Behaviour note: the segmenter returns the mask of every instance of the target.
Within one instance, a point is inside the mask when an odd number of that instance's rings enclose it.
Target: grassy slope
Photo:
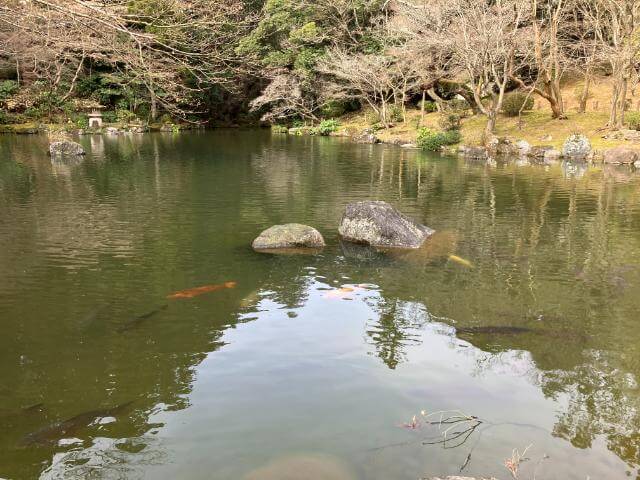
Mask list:
[[[518,119],[501,116],[496,126],[496,135],[525,140],[534,145],[552,145],[559,149],[569,135],[576,132],[585,134],[591,141],[594,148],[600,150],[625,143],[618,140],[602,139],[606,131],[602,130],[607,121],[611,86],[608,79],[601,79],[594,84],[587,105],[587,112],[583,114],[577,113],[578,107],[576,92],[581,83],[570,83],[562,89],[568,116],[568,120],[553,120],[548,105],[543,99],[535,98],[535,109],[522,115],[522,124],[518,125]],[[417,127],[420,120],[420,112],[416,110],[408,110],[406,123],[398,122],[393,128],[378,131],[377,136],[383,141],[393,141],[398,139],[406,143],[415,141]],[[470,145],[480,144],[486,120],[482,115],[465,119],[462,126],[463,142]],[[362,112],[342,117],[341,122],[348,132],[359,132],[370,126],[371,112]],[[424,125],[438,130],[439,113],[425,114]],[[638,107],[640,100],[640,92],[631,91],[632,110]],[[551,135],[551,140],[542,140],[547,135]]]

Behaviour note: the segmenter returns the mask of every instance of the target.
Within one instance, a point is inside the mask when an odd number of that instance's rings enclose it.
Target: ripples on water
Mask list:
[[[393,147],[357,145],[331,138],[294,138],[253,131],[220,131],[201,133],[81,138],[90,153],[84,161],[50,161],[42,137],[0,137],[0,394],[0,478],[90,478],[289,479],[304,471],[308,479],[406,479],[458,473],[463,464],[465,474],[509,477],[501,462],[531,444],[521,474],[527,479],[537,468],[537,478],[617,478],[636,475],[640,459],[638,287],[640,283],[640,175],[628,168],[603,168],[577,164],[530,165],[521,161],[480,163],[437,157]],[[382,198],[439,232],[418,251],[383,254],[340,243],[335,230],[346,202]],[[262,228],[285,221],[312,224],[324,234],[329,246],[319,255],[260,255],[248,246]],[[400,428],[416,414],[458,409],[484,423],[457,449],[421,443],[441,434],[432,428]],[[188,299],[166,299],[171,292],[231,281],[238,285]],[[114,416],[98,413],[131,401],[130,407]],[[28,442],[45,432],[48,441]]]

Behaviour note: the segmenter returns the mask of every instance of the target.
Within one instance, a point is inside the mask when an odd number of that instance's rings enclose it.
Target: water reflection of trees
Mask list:
[[[391,369],[395,369],[398,364],[406,360],[407,350],[412,346],[419,345],[421,336],[420,330],[428,320],[428,315],[423,305],[413,302],[404,302],[398,299],[387,301],[383,299],[373,306],[373,310],[378,313],[378,318],[369,322],[365,328],[370,343],[374,346],[376,355]]]
[[[465,270],[452,264],[443,269],[440,264],[418,254],[406,256],[406,269],[388,268],[377,280],[387,298],[417,298],[429,305],[430,312],[455,319],[458,327],[501,325],[523,326],[532,332],[519,335],[478,335],[465,338],[477,347],[498,356],[507,351],[528,351],[539,372],[537,380],[546,395],[566,398],[567,410],[559,415],[554,433],[581,448],[589,448],[597,436],[606,436],[609,448],[633,467],[638,465],[640,414],[640,399],[637,388],[640,369],[636,358],[640,335],[633,321],[639,303],[632,287],[640,283],[638,257],[640,238],[629,233],[640,229],[640,178],[628,169],[602,170],[581,165],[519,166],[510,163],[474,164],[452,171],[451,163],[425,162],[400,175],[390,169],[374,177],[381,184],[392,175],[411,198],[409,208],[420,209],[419,218],[444,219],[445,226],[458,230],[457,253],[472,260],[476,268]],[[403,334],[411,337],[413,328],[410,318],[405,321],[397,317],[379,323],[390,333],[373,337],[383,339],[382,359],[394,347],[385,343],[398,338],[398,349],[402,349]],[[494,369],[490,361],[479,363],[479,368]],[[414,284],[427,292],[424,296],[415,293]]]
[[[456,320],[456,326],[511,325],[530,328],[534,334],[465,338],[487,354],[478,371],[497,369],[495,359],[513,351],[527,352],[539,371],[538,380],[546,396],[567,398],[567,410],[559,414],[555,434],[584,449],[603,434],[611,450],[631,465],[636,465],[640,446],[640,400],[637,388],[640,335],[636,327],[639,237],[629,234],[640,230],[639,179],[628,171],[494,163],[474,163],[430,158],[402,149],[347,144],[319,138],[292,139],[288,137],[222,144],[215,158],[210,158],[210,138],[191,139],[189,149],[180,137],[150,136],[107,139],[95,149],[103,158],[91,158],[55,178],[34,143],[8,147],[19,162],[0,163],[2,216],[22,215],[22,228],[10,231],[2,239],[0,291],[14,298],[3,316],[14,322],[11,335],[0,341],[3,377],[26,405],[37,391],[44,398],[65,398],[65,404],[50,411],[50,421],[105,403],[127,401],[130,394],[139,395],[138,416],[121,436],[141,436],[150,428],[146,420],[159,403],[171,408],[185,408],[193,381],[193,369],[208,353],[223,346],[225,329],[236,324],[243,299],[258,291],[267,292],[285,308],[297,308],[307,300],[310,274],[302,269],[310,263],[326,268],[330,283],[344,277],[379,285],[382,297],[371,305],[377,316],[365,326],[366,338],[377,357],[393,370],[419,345],[421,329],[435,315]],[[229,261],[264,225],[293,220],[318,225],[330,240],[346,200],[385,198],[436,229],[454,231],[435,249],[432,242],[410,256],[361,258],[330,250],[311,262],[302,257],[263,256],[252,260],[242,279],[229,278]],[[220,302],[198,311],[184,304],[171,309],[162,328],[144,328],[124,336],[113,332],[119,322],[157,307],[169,290],[188,286],[216,275],[222,280],[239,280],[239,287]],[[23,457],[35,473],[52,450],[27,455],[12,449],[18,438],[36,422],[2,436],[2,450]],[[34,285],[48,285],[58,300],[55,305],[41,303],[23,286],[25,277]],[[50,258],[72,258],[77,253],[82,260],[72,276],[62,274]],[[108,307],[84,332],[78,320],[104,304]],[[449,252],[472,260],[473,270],[446,261]],[[215,210],[239,221],[217,224]],[[102,276],[113,284],[86,292]],[[87,302],[74,297],[74,291],[89,295]],[[100,266],[101,274],[92,273],[87,265]],[[40,252],[42,243],[58,251]]]

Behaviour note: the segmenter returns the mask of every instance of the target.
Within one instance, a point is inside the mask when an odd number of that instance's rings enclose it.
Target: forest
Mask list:
[[[580,83],[573,94],[579,101],[579,111],[585,112],[594,78],[607,78],[610,91],[604,128],[617,129],[640,124],[629,97],[638,82],[640,43],[640,3],[632,0],[222,0],[213,2],[206,0],[5,0],[0,7],[0,123],[18,123],[43,119],[82,126],[86,121],[85,109],[100,105],[108,121],[160,122],[164,118],[188,122],[226,125],[258,123],[320,125],[332,129],[331,119],[365,108],[376,118],[370,122],[383,129],[406,120],[407,109],[444,112],[441,128],[448,132],[466,116],[482,117],[485,135],[494,132],[501,113],[514,117],[541,101],[553,119],[566,119],[566,94],[561,87],[568,79]]]

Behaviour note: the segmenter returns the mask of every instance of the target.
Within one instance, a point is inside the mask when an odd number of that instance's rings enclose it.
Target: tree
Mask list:
[[[618,129],[623,127],[627,100],[627,91],[630,79],[637,74],[638,55],[640,54],[640,3],[634,0],[581,0],[580,5],[580,10],[585,19],[585,26],[591,29],[595,49],[602,62],[610,67],[613,82],[612,96],[608,126]]]
[[[549,102],[552,112],[552,118],[561,119],[566,119],[564,104],[561,92],[561,81],[569,63],[566,54],[563,35],[567,32],[568,0],[530,0],[530,36],[531,48],[521,49],[520,54],[524,56],[520,61],[530,66],[529,70],[534,70],[536,74],[530,83],[513,71],[510,78],[523,88],[531,91]],[[533,53],[532,58],[526,58],[531,56],[529,52]]]
[[[118,72],[131,83],[136,83],[144,88],[153,118],[159,104],[169,111],[182,115],[199,111],[198,94],[216,84],[232,89],[235,84],[233,74],[242,69],[233,53],[234,45],[252,17],[247,16],[242,1],[224,0],[212,3],[205,0],[193,0],[188,3],[165,0],[139,0],[127,3],[115,2],[96,3],[86,0],[11,0],[0,7],[0,44],[4,54],[14,57],[25,73],[48,84],[52,92],[70,95],[78,80],[92,64],[108,66],[113,72]]]

